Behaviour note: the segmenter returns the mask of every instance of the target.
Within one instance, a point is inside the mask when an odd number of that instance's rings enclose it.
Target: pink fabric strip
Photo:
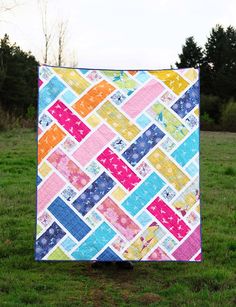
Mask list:
[[[170,260],[170,257],[159,247],[157,248],[149,255],[147,259],[150,260],[159,261]]]
[[[81,190],[90,180],[90,177],[79,168],[62,150],[58,148],[48,157],[48,161],[69,181],[77,190]]]
[[[39,126],[38,128],[38,136],[40,136],[43,131],[42,130]]]
[[[95,132],[91,134],[81,146],[74,152],[73,157],[83,166],[85,166],[93,157],[97,155],[97,151],[98,152],[110,142],[115,135],[115,133],[108,127],[104,124],[102,124]]]
[[[97,158],[97,159],[114,177],[129,191],[131,191],[141,180],[117,155],[110,149],[110,148],[106,148]]]
[[[146,108],[153,100],[159,96],[164,89],[163,85],[162,85],[157,81],[153,79],[152,79],[143,87],[132,96],[122,107],[123,111],[124,111],[132,118],[134,118]]]
[[[189,237],[175,250],[172,254],[176,259],[184,261],[188,261],[196,254],[199,249],[201,239],[200,230],[200,224]]]
[[[54,197],[66,184],[64,180],[55,173],[54,173],[50,175],[41,186],[38,191],[37,196],[38,201],[37,205],[37,209],[38,213],[39,213],[44,210],[44,209]]]
[[[180,241],[185,237],[190,230],[189,226],[166,204],[163,200],[158,197],[147,207],[147,210],[155,216],[162,224],[167,229]]]
[[[54,105],[49,108],[48,111],[70,134],[79,142],[90,132],[90,130],[70,109],[69,110],[65,104],[64,104],[59,100],[57,100]]]
[[[139,233],[140,229],[138,225],[116,204],[112,199],[108,197],[108,198],[103,201],[97,208],[114,227],[128,240],[131,240]]]
[[[203,260],[202,259],[202,256],[201,251],[194,259],[194,260],[199,261]]]

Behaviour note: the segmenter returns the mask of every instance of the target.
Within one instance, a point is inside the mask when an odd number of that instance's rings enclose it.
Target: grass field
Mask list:
[[[55,306],[222,306],[231,306],[236,305],[235,275],[236,257],[235,228],[236,178],[236,133],[223,133],[201,132],[201,202],[203,245],[203,263],[136,263],[133,272],[119,271],[113,266],[100,270],[92,270],[88,263],[38,263],[33,260],[35,217],[36,135],[31,129],[18,129],[12,132],[0,132],[0,306],[23,306],[28,305]]]

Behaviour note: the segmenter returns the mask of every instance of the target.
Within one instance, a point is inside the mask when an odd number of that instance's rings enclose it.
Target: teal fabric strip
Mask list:
[[[187,162],[193,158],[195,154],[199,152],[199,129],[197,129],[177,148],[171,155],[179,165],[184,166],[188,163]]]
[[[56,98],[66,87],[55,75],[40,91],[39,94],[39,114]]]
[[[113,229],[109,227],[107,223],[103,222],[79,247],[79,248],[74,251],[71,255],[77,260],[91,260],[116,234],[116,233]]]
[[[153,197],[158,193],[165,184],[165,183],[156,173],[152,173],[131,195],[121,204],[132,216],[136,215]]]

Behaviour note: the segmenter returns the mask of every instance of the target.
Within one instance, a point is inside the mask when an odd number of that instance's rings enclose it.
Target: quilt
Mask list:
[[[157,70],[107,70],[54,67],[44,65],[39,67],[38,81],[39,85],[37,127],[37,170],[35,259],[39,261],[166,261],[201,261],[201,223],[199,179],[199,70],[194,68]]]

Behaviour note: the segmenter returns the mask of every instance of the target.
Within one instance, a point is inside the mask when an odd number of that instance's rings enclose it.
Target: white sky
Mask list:
[[[181,51],[181,47],[187,37],[193,36],[200,45],[204,45],[212,27],[219,23],[225,26],[231,25],[236,26],[236,0],[103,0],[48,0],[48,21],[50,29],[56,31],[57,20],[68,20],[66,52],[66,59],[65,64],[69,66],[77,59],[77,67],[100,68],[134,69],[138,68],[153,69],[168,68],[178,60],[178,55]],[[14,10],[0,14],[0,37],[2,38],[5,33],[9,34],[11,42],[15,42],[26,51],[31,50],[38,60],[42,62],[43,46],[43,37],[40,11],[37,0],[14,0],[20,4]],[[8,0],[4,3],[12,4],[13,0]]]

